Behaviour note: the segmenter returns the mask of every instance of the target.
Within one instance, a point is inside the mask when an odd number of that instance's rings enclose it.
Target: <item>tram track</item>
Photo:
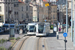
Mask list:
[[[35,50],[48,50],[47,44],[46,43],[46,39],[43,37],[38,37],[37,42],[36,40],[36,45],[34,46],[36,46]],[[23,38],[18,41],[20,42],[18,42],[13,46],[13,50],[22,50],[24,48],[26,41],[27,43],[27,39],[28,39],[33,36],[25,36],[27,37],[23,37]],[[27,44],[26,43],[26,45],[27,45]]]
[[[19,50],[21,50],[21,47],[22,49],[24,42],[30,37],[26,37],[28,38],[25,38],[21,45]]]
[[[44,39],[45,50],[48,50],[48,47],[46,43],[46,39]]]
[[[36,50],[48,50],[46,42],[46,39],[42,37],[39,37],[38,41],[37,39],[37,43]]]
[[[17,43],[12,47],[14,48],[10,50],[21,50],[22,46],[23,48],[23,43],[30,37],[28,36],[25,37],[24,36],[22,40],[21,38],[19,42],[15,42]],[[16,45],[17,45],[17,46],[16,47]]]
[[[39,46],[40,36],[39,39],[37,41],[36,50],[40,50],[39,49],[40,44]]]

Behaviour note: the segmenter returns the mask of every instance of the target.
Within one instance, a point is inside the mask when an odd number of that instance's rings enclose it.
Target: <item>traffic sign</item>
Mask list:
[[[59,26],[59,23],[58,24]]]
[[[46,23],[46,20],[45,21]]]
[[[63,36],[66,37],[67,37],[67,33],[63,33]]]

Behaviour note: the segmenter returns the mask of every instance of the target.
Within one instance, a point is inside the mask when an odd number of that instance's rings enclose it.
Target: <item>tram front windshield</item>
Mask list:
[[[44,25],[39,25],[38,27],[38,31],[39,33],[43,33],[44,27]]]
[[[35,32],[35,26],[29,26],[29,32]]]

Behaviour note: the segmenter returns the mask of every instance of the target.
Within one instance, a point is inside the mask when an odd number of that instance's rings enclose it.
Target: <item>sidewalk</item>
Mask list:
[[[75,47],[73,46],[73,42],[71,42],[71,38],[70,37],[66,37],[67,42],[66,45],[66,50],[75,50]],[[61,45],[61,46],[65,47],[64,39],[66,38],[63,37],[63,33],[61,33],[60,32],[58,41]]]
[[[51,32],[50,36],[46,38],[46,42],[47,44],[48,50],[65,50],[65,44],[64,40],[65,38],[63,37],[63,33],[59,33],[59,39],[57,40],[56,34],[52,33],[52,29]],[[75,50],[75,46],[74,48],[73,43],[71,40],[71,36],[70,35],[71,31],[69,27],[68,32],[68,36],[66,38],[67,42],[66,45],[66,50]]]
[[[71,31],[71,28],[69,28],[68,30],[68,34],[67,32],[68,36],[66,38],[67,41],[66,46],[66,50],[75,50],[75,46],[74,48],[73,43],[71,40],[71,34],[70,36]],[[65,47],[64,39],[65,39],[63,35],[63,33],[59,33],[59,40],[58,40],[60,44],[64,47]]]

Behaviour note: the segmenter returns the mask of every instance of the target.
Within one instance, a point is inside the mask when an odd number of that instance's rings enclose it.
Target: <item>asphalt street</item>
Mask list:
[[[47,48],[47,42],[46,42],[46,38],[45,37],[27,36],[22,38],[22,39],[19,40],[16,44],[14,45],[13,50],[48,50],[48,48]],[[24,43],[23,40],[24,40]],[[26,39],[27,38],[27,39]],[[25,39],[25,40],[24,39]]]
[[[49,35],[44,37],[40,37],[32,36],[25,36],[21,38],[21,39],[17,41],[13,47],[13,50],[65,50],[65,46],[63,45],[65,45],[64,40],[63,33],[59,33],[59,39],[57,41],[56,33],[52,33],[54,32],[51,30]],[[69,35],[67,38],[68,43],[67,41],[67,46],[66,50],[75,50],[74,46],[73,48],[73,43],[71,41]],[[0,34],[0,38],[3,37],[4,39],[5,35],[7,38],[9,35],[9,33],[7,31],[4,36],[4,34]],[[18,36],[17,34],[16,36]],[[21,35],[20,34],[20,36],[21,36]]]

